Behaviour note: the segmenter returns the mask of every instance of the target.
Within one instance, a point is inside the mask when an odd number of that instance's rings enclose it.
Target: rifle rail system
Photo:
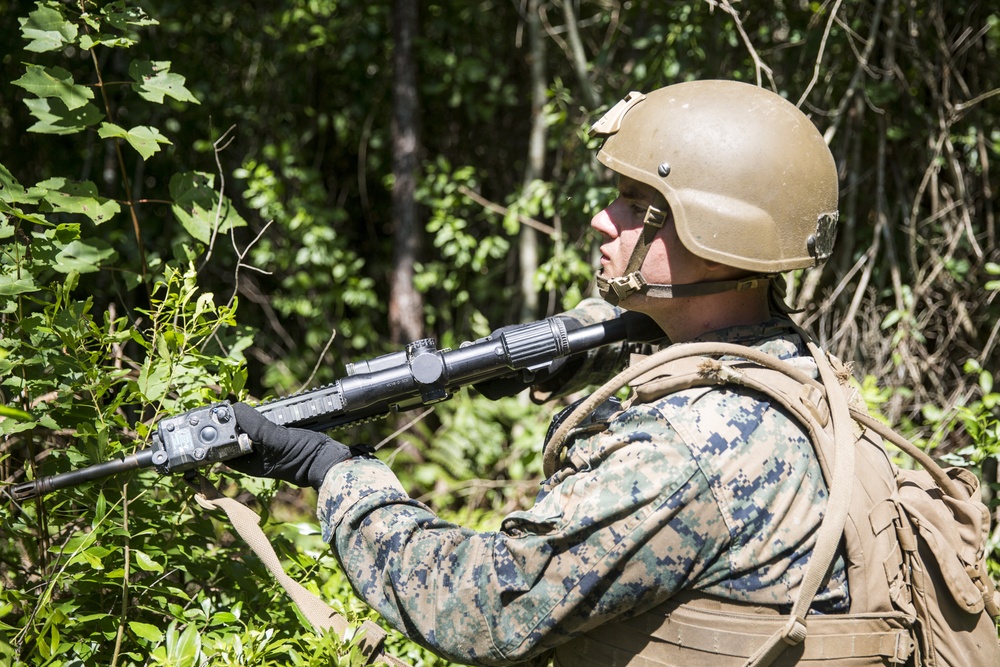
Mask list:
[[[519,374],[526,388],[537,374],[556,360],[620,341],[645,342],[662,338],[663,333],[649,317],[627,311],[617,318],[569,331],[559,316],[504,329],[488,337],[452,349],[438,350],[434,339],[424,339],[408,344],[405,350],[346,365],[347,376],[324,387],[261,403],[255,408],[276,425],[324,431],[443,401],[464,386]],[[117,459],[15,485],[9,492],[15,500],[30,499],[53,491],[138,469],[152,467],[162,474],[172,474],[251,453],[253,445],[237,425],[229,401],[222,401],[161,420],[153,435],[150,447]]]

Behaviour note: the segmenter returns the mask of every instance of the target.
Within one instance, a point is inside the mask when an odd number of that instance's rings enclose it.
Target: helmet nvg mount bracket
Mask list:
[[[670,211],[648,211],[642,237],[630,259],[626,275],[609,280],[599,277],[597,282],[605,298],[616,303],[636,291],[656,297],[689,296],[753,287],[775,273],[818,265],[830,256],[836,233],[839,180],[834,159],[817,127],[796,106],[774,93],[753,85],[732,81],[710,80],[675,84],[646,94],[631,92],[591,127],[589,135],[605,137],[597,159],[616,173],[651,186],[664,196]],[[646,253],[666,214],[671,216],[682,244],[696,256],[757,274],[743,280],[687,285],[655,285],[647,283],[639,271]]]

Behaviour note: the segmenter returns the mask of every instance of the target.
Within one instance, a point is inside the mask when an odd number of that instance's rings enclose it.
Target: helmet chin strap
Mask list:
[[[643,223],[643,231],[632,252],[624,276],[608,279],[598,274],[596,279],[599,292],[604,299],[612,305],[617,305],[631,295],[639,293],[655,298],[682,298],[715,294],[733,290],[740,291],[751,289],[767,284],[771,280],[771,276],[764,274],[758,274],[739,279],[677,285],[648,283],[642,275],[640,270],[655,236],[662,227],[666,218],[666,212],[650,204],[647,210]]]

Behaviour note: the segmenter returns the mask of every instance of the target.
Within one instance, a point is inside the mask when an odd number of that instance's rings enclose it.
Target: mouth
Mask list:
[[[601,253],[600,263],[602,267],[608,267],[611,262],[610,254],[603,245],[600,249]]]

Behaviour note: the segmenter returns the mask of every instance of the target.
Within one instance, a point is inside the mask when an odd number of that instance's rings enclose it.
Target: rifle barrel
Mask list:
[[[119,474],[131,470],[152,466],[153,451],[150,447],[121,458],[85,467],[81,469],[44,477],[28,482],[14,486],[11,493],[15,500],[24,500],[43,495],[49,492],[101,478]]]

